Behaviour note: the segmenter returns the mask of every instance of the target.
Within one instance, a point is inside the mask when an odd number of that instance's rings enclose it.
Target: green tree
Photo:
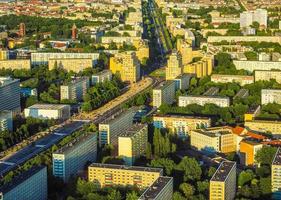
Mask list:
[[[250,170],[243,171],[239,174],[238,181],[238,185],[241,186],[242,186],[247,183],[251,181],[254,177],[254,175],[253,171],[249,169]]]
[[[127,193],[126,196],[126,200],[138,200],[138,194],[134,191]]]
[[[159,159],[154,159],[152,160],[150,165],[151,167],[155,167],[164,168],[165,175],[166,173],[168,176],[172,174],[173,168],[174,170],[175,165],[174,161],[167,158],[157,158]]]
[[[182,183],[179,187],[180,189],[184,194],[186,198],[190,198],[192,195],[193,197],[193,195],[195,191],[194,187],[190,184],[186,183]]]
[[[122,198],[120,192],[114,189],[112,190],[111,190],[107,196],[107,200],[121,200]]]
[[[179,192],[174,192],[173,195],[173,200],[186,200],[186,198]]]
[[[271,165],[272,162],[275,154],[277,150],[277,148],[275,147],[268,146],[264,146],[259,150],[258,150],[256,155],[255,158],[258,163],[263,164]]]
[[[194,158],[190,158],[186,156],[185,156],[177,166],[177,169],[183,171],[184,175],[184,179],[185,181],[189,180],[193,181],[194,180],[200,180],[202,172],[201,168],[199,164]]]

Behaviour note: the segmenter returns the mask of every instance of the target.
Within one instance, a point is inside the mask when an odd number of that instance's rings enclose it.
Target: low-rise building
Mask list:
[[[240,142],[240,146],[239,155],[241,164],[248,166],[251,165],[255,165],[256,163],[255,156],[258,150],[260,150],[263,146],[264,145],[260,143],[252,140],[243,140]]]
[[[50,58],[48,64],[49,70],[51,70],[57,67],[58,68],[62,68],[66,70],[67,71],[72,71],[77,73],[84,70],[84,69],[88,68],[92,68],[92,59],[88,58],[81,58],[83,59],[77,58]]]
[[[26,171],[15,177],[13,177],[12,181],[0,187],[0,199],[2,200],[29,199],[43,200],[47,200],[47,167],[43,166],[36,166]]]
[[[211,119],[206,117],[198,117],[194,116],[178,115],[175,114],[171,115],[154,115],[153,118],[153,124],[155,128],[166,128],[170,130],[175,134],[179,136],[184,138],[188,136],[192,130],[204,128],[207,128],[211,126]]]
[[[148,141],[148,130],[147,125],[143,124],[136,124],[131,127],[123,133],[118,136],[118,156],[121,156],[125,162],[126,165],[132,166],[136,159],[140,157],[141,155],[145,154],[146,149],[146,145]]]
[[[97,73],[93,75],[92,76],[92,82],[91,80],[92,85],[94,85],[98,83],[102,83],[106,81],[111,81],[112,77],[112,72],[109,70],[104,70],[102,71]]]
[[[235,162],[223,161],[213,176],[210,181],[210,192],[209,199],[212,200],[232,200],[235,198],[236,192],[236,164]]]
[[[281,71],[265,70],[256,70],[254,73],[255,81],[270,81],[272,79],[276,80],[276,82],[281,83]]]
[[[63,100],[73,100],[80,101],[82,100],[84,95],[86,94],[87,90],[90,86],[88,77],[76,77],[78,78],[73,78],[70,82],[60,86],[60,99]]]
[[[281,104],[281,90],[275,89],[262,89],[261,92],[261,104],[263,105],[271,103],[274,103]]]
[[[77,175],[79,171],[82,171],[87,163],[88,162],[94,162],[96,161],[97,153],[97,134],[95,134],[89,133],[91,134],[86,134],[82,135],[74,140],[73,142],[69,143],[58,150],[52,154],[53,170],[53,175],[56,177],[60,178],[65,182],[67,182],[71,176],[73,176]]]
[[[24,113],[25,117],[30,117],[42,119],[49,119],[66,120],[70,118],[70,105],[58,104],[35,104],[25,109],[24,108]]]
[[[274,137],[279,138],[281,135],[281,121],[273,120],[260,120],[254,119],[256,120],[248,121],[247,121],[244,123],[245,127],[251,130],[263,133],[271,133]]]
[[[197,104],[203,106],[206,104],[214,104],[220,107],[229,107],[230,105],[230,101],[229,97],[211,96],[193,95],[188,95],[186,96],[179,96],[178,106],[180,107],[184,107],[191,104]]]
[[[13,131],[13,119],[12,112],[10,111],[0,111],[0,132],[3,131]]]
[[[272,162],[271,171],[271,185],[273,196],[272,194],[272,199],[277,200],[281,198],[281,148],[278,148],[278,149]]]
[[[218,74],[214,74],[212,75],[211,76],[211,81],[217,83],[229,83],[234,82],[238,83],[242,86],[247,85],[245,84],[250,84],[254,83],[254,78],[253,76],[237,75],[224,75]]]
[[[165,82],[160,84],[160,85],[153,89],[153,106],[158,108],[159,107],[164,104],[171,104],[174,102],[175,94],[175,85],[176,85],[174,81],[170,80],[169,81],[165,81]]]

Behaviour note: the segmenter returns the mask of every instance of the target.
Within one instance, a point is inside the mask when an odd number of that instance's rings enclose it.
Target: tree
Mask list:
[[[190,158],[186,156],[185,156],[177,166],[177,169],[181,171],[183,171],[184,175],[184,179],[185,181],[190,180],[200,180],[202,172],[201,168],[199,164],[194,158]]]
[[[90,102],[84,102],[81,107],[82,111],[86,112],[90,112],[92,110],[92,106]]]
[[[238,184],[239,186],[243,186],[244,184],[249,182],[254,178],[254,174],[252,170],[248,169],[249,170],[243,171],[239,174],[238,180]]]
[[[186,199],[180,192],[177,192],[173,193],[173,200],[185,200]]]
[[[275,147],[268,146],[264,146],[259,150],[258,150],[256,155],[255,158],[258,163],[263,164],[271,165],[272,162],[275,154],[276,154],[277,148]]]
[[[84,195],[88,195],[86,194],[93,192],[97,190],[97,186],[95,186],[95,184],[91,182],[85,181],[79,178],[78,178],[77,182],[77,186],[76,191],[77,189],[78,194]]]
[[[133,192],[127,193],[126,198],[126,200],[138,200],[138,195],[135,191],[131,191]]]
[[[121,196],[120,192],[114,189],[112,190],[111,190],[107,196],[107,200],[121,200],[122,197]]]
[[[147,159],[151,159],[152,157],[152,148],[150,143],[148,142],[147,141],[146,150],[146,157]]]
[[[266,195],[271,194],[271,178],[269,177],[265,178],[261,178],[260,181],[260,186],[262,193],[262,194]]]
[[[168,176],[171,175],[172,172],[175,166],[175,165],[174,161],[167,158],[160,158],[158,159],[154,159],[152,160],[150,165],[151,167],[155,167],[164,168],[164,171]]]
[[[206,179],[206,181],[198,181],[197,184],[197,190],[201,193],[203,193],[207,195],[209,188],[209,183]]]
[[[179,187],[180,189],[184,194],[186,198],[190,198],[194,193],[195,191],[194,187],[190,184],[186,183],[182,183]]]

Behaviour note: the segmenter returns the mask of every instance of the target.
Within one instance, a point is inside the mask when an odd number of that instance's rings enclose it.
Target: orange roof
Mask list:
[[[268,138],[262,135],[258,134],[248,131],[247,134],[249,136],[252,138],[263,140]]]
[[[234,127],[236,128],[232,128],[232,132],[237,135],[241,135],[243,132],[245,128],[238,126]]]
[[[272,141],[262,142],[263,144],[274,145],[281,145],[281,141],[279,140],[274,140]]]

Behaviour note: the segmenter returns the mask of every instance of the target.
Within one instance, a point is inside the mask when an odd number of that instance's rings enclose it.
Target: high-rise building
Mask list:
[[[33,167],[27,171],[23,172],[19,175],[13,178],[12,181],[0,187],[0,199],[3,200],[13,200],[17,199],[28,200],[34,199],[39,200],[47,200],[47,167],[43,166],[35,166],[37,167]]]
[[[106,144],[111,144],[116,147],[118,144],[118,136],[127,129],[132,126],[133,122],[133,118],[137,111],[137,108],[133,107],[115,116],[112,116],[108,118],[99,124],[99,145],[102,146]]]
[[[167,81],[164,81],[166,82],[162,83],[157,87],[153,89],[153,106],[157,107],[157,108],[161,106],[163,104],[171,104],[174,102],[175,94],[175,82],[171,80]]]
[[[170,56],[169,56],[166,69],[166,80],[173,80],[177,77],[183,73],[182,57],[180,53],[179,52],[174,50]]]
[[[21,107],[20,106],[20,85],[19,87],[20,80],[18,79],[13,79],[9,77],[0,77],[0,111],[11,111],[14,113],[20,112]]]
[[[279,147],[272,162],[271,171],[271,182],[272,190],[273,196],[272,194],[272,199],[277,200],[281,199],[281,148]]]
[[[77,78],[73,78],[70,83],[65,84],[60,86],[60,99],[62,100],[66,99],[67,100],[73,100],[80,101],[82,100],[84,95],[86,94],[87,90],[90,86],[88,77],[79,77]]]
[[[223,161],[213,176],[210,181],[210,192],[209,199],[212,200],[232,200],[235,198],[236,190],[236,164],[235,162]]]
[[[161,176],[163,175],[163,170],[159,168],[152,168],[146,167],[132,166],[118,165],[110,164],[92,163],[88,168],[88,180],[95,183],[101,187],[120,186],[131,186],[135,185],[139,188],[144,189],[150,186]]]
[[[24,23],[20,23],[19,28],[19,35],[20,37],[24,37],[26,34],[26,27]]]
[[[192,48],[185,40],[181,39],[177,39],[177,49],[180,53],[182,57],[182,64],[185,65],[186,65],[192,62],[193,57]]]
[[[256,9],[258,10],[250,11],[244,11],[244,12],[240,14],[240,28],[245,28],[250,26],[254,23],[252,22],[257,22],[262,26],[267,27],[267,10],[263,9]]]
[[[125,164],[130,166],[134,163],[136,159],[145,154],[146,146],[146,145],[148,141],[148,132],[147,125],[145,124],[136,124],[131,127],[123,133],[122,134],[118,136],[118,156],[121,156],[125,162]]]
[[[98,83],[102,83],[106,81],[110,81],[112,78],[112,72],[109,70],[104,70],[102,71],[97,73],[93,75],[92,76],[92,85],[94,85]]]
[[[74,25],[73,23],[72,30],[72,40],[76,40],[78,36],[78,30],[75,23]]]
[[[7,130],[9,131],[13,131],[13,119],[12,112],[10,111],[0,111],[0,132],[3,131]]]
[[[274,103],[281,104],[281,90],[275,89],[262,89],[261,92],[261,104],[263,105],[271,103]]]
[[[60,178],[65,182],[67,182],[72,175],[77,175],[79,171],[83,170],[87,162],[94,162],[96,161],[97,153],[97,135],[92,133],[88,134],[86,134],[81,136],[77,138],[71,143],[68,144],[57,151],[53,153],[52,157],[53,159],[53,175]]]
[[[191,74],[182,74],[180,75],[174,79],[175,85],[175,89],[178,90],[184,90],[188,89],[188,88],[190,81],[190,79],[194,76]]]

